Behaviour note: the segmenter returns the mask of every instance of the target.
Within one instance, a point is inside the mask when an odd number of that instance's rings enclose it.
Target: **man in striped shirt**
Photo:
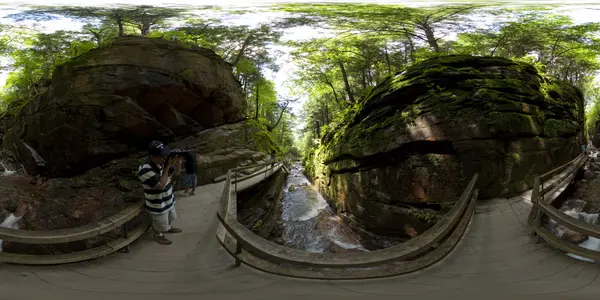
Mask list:
[[[171,151],[158,141],[153,141],[149,146],[149,158],[139,167],[138,174],[139,178],[142,183],[146,200],[145,207],[152,219],[153,224],[154,238],[158,243],[165,245],[173,243],[163,235],[165,233],[179,233],[183,230],[170,226],[177,217],[175,206],[175,202],[171,180],[171,176],[174,169],[173,162],[167,157]]]

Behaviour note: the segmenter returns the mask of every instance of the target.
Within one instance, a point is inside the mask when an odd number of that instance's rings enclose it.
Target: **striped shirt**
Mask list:
[[[145,208],[150,213],[159,214],[169,210],[175,203],[172,186],[170,177],[167,184],[163,190],[152,189],[152,187],[157,185],[160,181],[163,170],[162,166],[158,166],[149,160],[139,166],[138,175],[143,187],[145,196]]]

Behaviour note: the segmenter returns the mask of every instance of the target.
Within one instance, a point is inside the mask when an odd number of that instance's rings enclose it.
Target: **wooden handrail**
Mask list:
[[[589,157],[586,152],[581,154],[573,160],[563,165],[540,176],[535,176],[532,196],[531,200],[532,204],[532,208],[528,218],[528,222],[537,236],[539,241],[544,240],[554,248],[594,260],[600,260],[600,252],[583,248],[561,239],[555,236],[544,228],[542,220],[544,215],[571,230],[586,236],[590,236],[600,238],[600,226],[589,224],[565,214],[551,205],[551,199],[545,199],[544,195],[561,186],[566,182],[566,186],[568,186],[579,170],[585,163]],[[542,188],[543,184],[542,179],[565,170],[567,167],[571,167],[566,174],[559,174],[559,178],[547,186]]]
[[[52,265],[78,262],[98,258],[117,251],[125,247],[129,253],[129,245],[142,235],[150,226],[149,220],[143,220],[132,232],[128,232],[125,224],[143,212],[144,201],[141,200],[128,206],[118,213],[102,220],[74,228],[51,230],[24,230],[5,228],[0,228],[0,239],[7,241],[28,244],[58,244],[79,241],[99,236],[113,230],[121,228],[122,232],[122,236],[101,246],[85,250],[62,254],[32,255],[14,253],[0,252],[0,262],[31,265]]]
[[[583,235],[595,237],[600,239],[600,226],[595,225],[587,223],[586,222],[572,217],[563,213],[559,210],[549,204],[545,203],[538,203],[537,206],[542,212],[542,213],[555,221],[559,224],[564,226]]]
[[[240,265],[242,249],[269,262],[278,264],[285,263],[306,267],[329,268],[354,268],[376,266],[395,261],[403,261],[416,258],[435,247],[445,238],[452,234],[465,217],[471,217],[478,192],[475,187],[479,174],[475,174],[452,209],[438,222],[423,234],[403,244],[369,252],[360,252],[348,253],[342,256],[331,253],[317,253],[298,250],[273,243],[258,236],[237,221],[237,213],[236,209],[237,199],[236,192],[231,188],[233,168],[228,174],[221,200],[222,204],[217,216],[221,224],[234,241],[236,250],[230,253],[236,258],[236,265]],[[221,240],[227,237],[218,236],[219,240],[226,249],[227,241]]]
[[[546,177],[553,175],[561,171],[565,168],[572,165],[580,159],[587,157],[586,153],[581,153],[581,154],[576,157],[576,158],[560,166],[545,173],[541,175],[540,174],[540,178],[543,180],[547,178]]]
[[[102,220],[74,228],[51,230],[27,230],[4,228],[0,228],[0,239],[7,241],[28,244],[53,244],[73,242],[95,237],[113,230],[119,227],[137,216],[142,210],[144,203],[143,199],[133,204],[116,214]]]
[[[97,247],[85,250],[68,253],[47,255],[33,255],[12,253],[0,252],[0,262],[28,265],[54,265],[78,262],[99,258],[126,248],[148,230],[150,225],[147,221],[140,224],[125,236],[119,238]]]
[[[144,233],[151,226],[146,219],[131,232],[127,232],[125,224],[143,212],[144,200],[141,200],[128,206],[118,213],[102,220],[74,228],[51,230],[21,230],[5,228],[0,228],[0,239],[5,241],[16,242],[26,244],[58,244],[84,240],[98,236],[119,228],[123,229],[123,237],[110,242],[104,245],[90,249],[65,254],[43,255],[29,255],[12,253],[0,252],[0,262],[37,265],[46,265],[70,263],[97,258],[117,251],[126,247]],[[265,171],[260,171],[240,179],[232,180],[232,173],[246,169],[258,167],[270,164],[273,162],[268,162],[231,169],[228,173],[225,192],[229,190],[234,183],[251,178],[263,173]]]

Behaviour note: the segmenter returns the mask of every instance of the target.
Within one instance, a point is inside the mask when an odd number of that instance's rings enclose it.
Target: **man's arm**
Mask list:
[[[158,190],[163,190],[167,185],[169,181],[168,167],[163,170],[161,177],[150,168],[146,169],[142,169],[140,172],[139,177],[143,184],[149,186],[153,189]]]

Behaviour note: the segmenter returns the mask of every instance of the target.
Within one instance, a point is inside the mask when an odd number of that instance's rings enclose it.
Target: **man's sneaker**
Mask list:
[[[169,233],[181,233],[182,231],[182,229],[176,228],[175,227],[171,227],[171,229],[166,232]]]
[[[160,244],[165,245],[169,245],[173,242],[172,241],[168,239],[163,235],[157,236],[155,234],[154,239],[154,240]]]

